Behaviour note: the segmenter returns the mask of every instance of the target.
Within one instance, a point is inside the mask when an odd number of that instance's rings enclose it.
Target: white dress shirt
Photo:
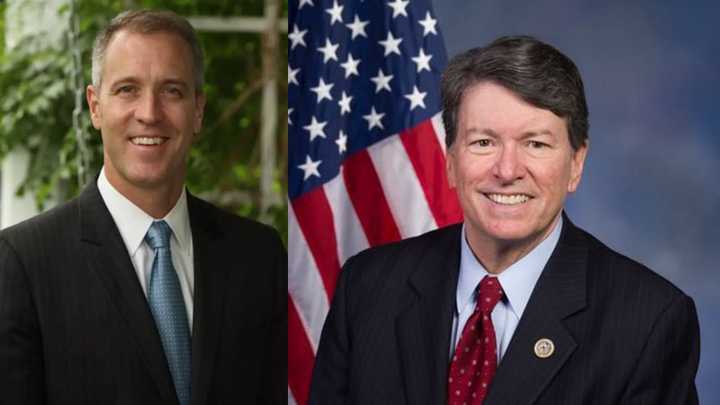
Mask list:
[[[184,188],[176,204],[164,218],[155,219],[134,204],[112,186],[107,179],[103,167],[97,181],[98,189],[120,233],[132,262],[142,289],[147,298],[147,287],[149,283],[155,252],[144,240],[146,234],[154,220],[165,220],[172,231],[170,242],[171,255],[173,264],[178,276],[187,312],[190,330],[192,331],[193,313],[194,275],[192,236],[187,205],[187,196]]]
[[[498,364],[504,355],[527,304],[537,281],[556,246],[559,239],[562,226],[562,215],[552,232],[537,246],[526,255],[506,269],[497,276],[505,294],[492,311],[491,318],[495,332],[498,358]],[[490,275],[477,259],[468,245],[463,225],[461,236],[461,257],[458,284],[456,294],[456,310],[454,316],[451,338],[450,357],[454,354],[455,349],[467,321],[474,311],[476,303],[476,289],[481,280],[486,276]]]

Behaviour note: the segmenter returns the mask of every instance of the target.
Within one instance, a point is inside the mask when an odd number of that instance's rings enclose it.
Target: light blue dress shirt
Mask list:
[[[504,355],[542,271],[558,243],[562,226],[562,216],[548,237],[526,255],[499,274],[498,278],[504,292],[504,297],[496,306],[491,314],[491,318],[496,336],[498,364]],[[451,338],[450,357],[452,357],[465,324],[474,311],[476,300],[476,295],[475,291],[479,283],[485,276],[490,275],[474,255],[467,242],[464,225],[462,229],[460,270],[456,295],[456,310],[454,316]]]

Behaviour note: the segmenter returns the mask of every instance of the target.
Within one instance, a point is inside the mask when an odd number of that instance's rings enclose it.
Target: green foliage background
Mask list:
[[[259,186],[260,172],[259,147],[262,67],[261,52],[261,35],[253,33],[218,33],[198,32],[205,54],[207,104],[203,132],[191,151],[187,182],[191,192],[211,198],[231,194],[240,198],[226,199],[216,198],[215,202],[242,215],[259,219]],[[11,50],[5,50],[5,4],[0,1],[0,95],[0,159],[17,146],[24,146],[31,153],[31,163],[25,180],[18,193],[32,192],[41,208],[57,190],[62,190],[61,199],[70,199],[80,191],[77,178],[77,163],[78,149],[72,125],[74,98],[72,59],[68,40],[65,36],[59,45],[48,46],[46,38],[39,36],[26,38]],[[184,16],[263,16],[263,0],[76,0],[80,24],[79,44],[81,48],[85,83],[90,83],[90,58],[92,42],[97,32],[115,15],[131,6],[138,8],[168,9]],[[286,77],[287,53],[278,51],[277,77],[279,100],[277,129],[277,165],[274,175],[274,187],[280,197],[280,206],[275,206],[262,218],[276,227],[287,241],[286,173],[287,151],[287,96]],[[99,132],[91,127],[86,103],[82,121],[91,151],[91,173],[97,173],[102,165],[102,146]],[[286,36],[280,33],[279,51],[287,49]],[[69,7],[63,7],[59,12],[65,22],[69,13]],[[287,2],[281,2],[281,16],[287,16]]]

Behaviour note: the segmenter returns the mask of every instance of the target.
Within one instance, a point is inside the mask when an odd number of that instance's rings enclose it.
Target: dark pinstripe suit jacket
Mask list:
[[[177,404],[162,346],[150,311],[122,239],[93,181],[78,199],[0,233],[0,405],[68,404],[73,405],[150,405]],[[224,212],[188,194],[188,205],[193,238],[195,278],[192,354],[192,405],[279,403],[286,401],[287,256],[276,232],[265,226]]]
[[[611,250],[565,218],[560,240],[537,284],[491,386],[485,405],[676,404],[698,404],[694,381],[699,358],[699,334],[697,317],[692,299],[649,269]],[[401,242],[366,251],[350,259],[345,266],[322,335],[311,384],[310,403],[326,405],[353,404],[433,405],[445,403],[451,329],[460,255],[460,226],[456,225]],[[545,360],[534,355],[534,343],[541,338],[550,338],[555,344],[555,353]]]

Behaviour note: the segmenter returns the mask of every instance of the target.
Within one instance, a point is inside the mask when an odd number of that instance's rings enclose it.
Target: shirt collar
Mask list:
[[[528,302],[535,285],[559,240],[563,220],[561,215],[553,230],[542,242],[519,260],[499,274],[498,278],[506,297],[511,311],[520,319]],[[456,298],[457,311],[461,312],[465,307],[473,302],[475,289],[480,281],[489,274],[483,266],[477,259],[470,248],[465,235],[465,227],[463,224],[461,243],[461,257],[460,268]]]
[[[108,180],[103,167],[97,181],[99,191],[121,235],[130,256],[133,256],[142,243],[150,226],[155,219],[133,203],[118,191]],[[184,187],[182,192],[174,206],[163,219],[167,222],[181,249],[186,250],[190,248],[191,238],[186,191]]]

